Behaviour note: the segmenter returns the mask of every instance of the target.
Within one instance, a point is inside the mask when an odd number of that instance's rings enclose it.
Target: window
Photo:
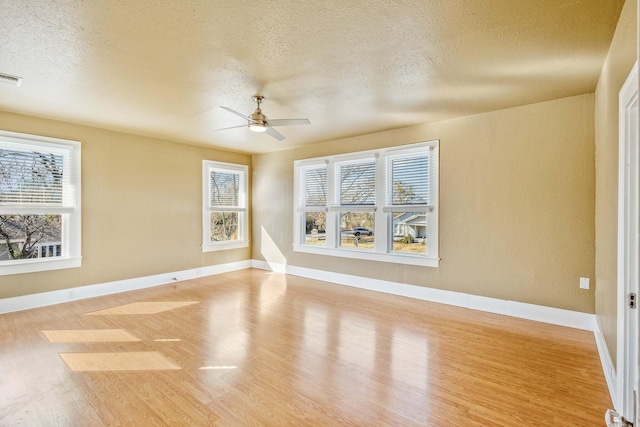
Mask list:
[[[296,161],[295,166],[294,199],[296,203],[294,217],[294,251],[426,266],[438,266],[438,141],[422,143],[357,153]]]
[[[300,210],[305,229],[304,232],[304,243],[324,246],[326,243],[326,215],[327,193],[327,172],[326,165],[315,165],[310,167],[300,169],[303,190],[301,195],[302,199]]]
[[[0,131],[0,275],[15,274],[78,267],[81,265],[80,244],[80,142]]]
[[[211,251],[247,247],[248,243],[247,183],[248,167],[243,165],[231,164],[204,160],[203,165],[203,252]]]
[[[376,161],[374,157],[361,159],[351,160],[335,163],[334,170],[337,179],[335,184],[340,187],[334,190],[334,198],[337,203],[331,207],[332,212],[338,212],[338,219],[340,232],[339,247],[356,248],[367,250],[374,250],[374,242],[373,231],[375,227],[375,211],[376,175]]]

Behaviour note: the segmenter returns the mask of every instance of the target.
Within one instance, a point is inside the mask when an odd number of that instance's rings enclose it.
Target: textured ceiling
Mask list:
[[[624,0],[448,0],[396,1],[332,0],[313,2],[296,1],[122,0],[0,0],[0,71],[25,78],[20,88],[0,83],[0,110],[58,119],[149,136],[252,153],[268,152],[324,141],[593,92]],[[214,132],[218,128],[244,124],[242,119],[218,107],[225,106],[249,115],[255,107],[250,97],[256,93],[267,97],[262,110],[270,118],[309,118],[312,125],[276,128],[287,137],[281,143],[265,134],[256,134],[245,128]]]

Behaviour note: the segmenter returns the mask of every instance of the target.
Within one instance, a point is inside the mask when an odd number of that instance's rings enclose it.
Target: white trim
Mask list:
[[[214,251],[236,249],[241,248],[245,248],[249,246],[249,240],[231,240],[229,241],[210,242],[202,245],[203,252],[210,252]]]
[[[77,208],[74,206],[63,207],[59,206],[49,206],[38,204],[39,205],[32,206],[20,205],[22,206],[3,205],[2,210],[3,214],[14,215],[36,215],[59,214],[71,214],[76,212]]]
[[[80,141],[63,139],[39,135],[28,134],[8,131],[0,130],[0,138],[9,143],[15,148],[20,149],[24,147],[24,144],[35,145],[45,148],[50,151],[62,154],[68,151],[74,150],[80,147]],[[61,148],[62,145],[65,148]]]
[[[300,267],[254,260],[251,267],[277,272],[369,290],[418,299],[504,315],[583,330],[594,331],[596,327],[595,315],[586,313],[513,301],[478,296],[457,292],[387,281]]]
[[[248,175],[249,169],[248,165],[221,162],[209,160],[202,160],[202,252],[208,252],[249,247],[249,234],[248,211],[247,207],[248,203],[248,185],[249,179]],[[210,198],[211,193],[210,184],[210,175],[212,171],[239,174],[239,181],[238,206],[212,206]],[[213,212],[238,212],[238,239],[226,241],[211,241],[210,234],[210,214]]]
[[[16,297],[0,299],[0,314],[72,301],[151,287],[244,269],[254,268],[334,283],[369,290],[488,312],[590,331],[599,331],[594,315],[585,313],[543,306],[479,296],[463,293],[362,277],[257,260],[245,260],[236,262],[123,280]]]
[[[368,249],[331,248],[325,246],[306,244],[300,245],[293,245],[294,252],[299,252],[353,259],[361,259],[380,262],[388,262],[397,264],[414,265],[426,267],[439,267],[439,259],[416,254],[396,252],[390,253],[384,253],[374,252]]]
[[[632,372],[637,371],[637,361],[638,357],[636,335],[638,326],[633,318],[632,314],[627,312],[626,293],[637,292],[638,260],[638,210],[638,153],[637,128],[632,130],[629,125],[639,120],[630,114],[632,104],[638,106],[638,64],[637,60],[619,93],[619,120],[618,205],[617,290],[617,388],[616,392],[617,400],[613,400],[615,409],[624,417],[631,418],[634,411],[635,402],[631,387],[636,378],[630,378]],[[630,334],[633,336],[628,344]],[[626,348],[629,344],[633,348]]]
[[[618,394],[617,396],[618,385],[617,374],[602,331],[597,321],[596,320],[595,325],[594,335],[603,371],[610,395],[611,399],[614,404],[614,407],[618,407]]]
[[[230,263],[160,274],[78,287],[16,297],[0,299],[0,314],[13,312],[62,303],[146,288],[164,285],[175,282],[251,268],[252,262],[248,260]]]
[[[369,205],[335,205],[329,206],[329,212],[377,212],[377,207],[373,204]]]
[[[328,208],[325,206],[307,206],[303,207],[298,207],[295,211],[299,213],[302,212],[308,213],[321,212],[328,212]]]
[[[0,269],[0,276],[18,274],[39,272],[81,267],[82,258],[80,257],[69,258],[55,257],[37,258],[32,259],[3,261],[2,266]]]
[[[388,213],[403,213],[407,212],[414,213],[424,213],[432,211],[432,207],[428,205],[396,205],[390,206],[383,207],[383,212]]]
[[[230,207],[216,206],[218,207],[209,207],[208,209],[209,213],[216,212],[238,212],[245,213],[247,212],[247,208]]]

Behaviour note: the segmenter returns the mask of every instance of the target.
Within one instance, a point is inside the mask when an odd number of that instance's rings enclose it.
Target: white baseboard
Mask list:
[[[78,300],[113,294],[162,285],[243,269],[251,268],[252,260],[246,260],[226,264],[202,267],[193,269],[109,282],[41,293],[9,298],[0,299],[0,314],[24,310]]]
[[[594,331],[597,325],[593,314],[579,312],[513,301],[477,296],[464,293],[442,290],[400,283],[367,278],[288,265],[270,263],[263,261],[253,260],[252,267],[277,272],[375,291],[440,303],[515,317],[579,329],[583,330]]]
[[[364,289],[440,303],[489,312],[591,331],[599,331],[594,315],[555,308],[478,296],[456,292],[361,277],[257,260],[246,260],[237,262],[129,279],[22,296],[0,299],[0,314],[117,293],[146,288],[249,268],[255,268],[319,280]]]
[[[596,321],[594,333],[595,339],[601,362],[604,374],[609,391],[611,399],[616,409],[620,408],[617,395],[618,385],[617,373],[610,354],[603,334],[597,321]]]

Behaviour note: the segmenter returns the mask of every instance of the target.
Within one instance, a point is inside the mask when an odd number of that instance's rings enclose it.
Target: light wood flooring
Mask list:
[[[14,313],[0,315],[0,426],[448,426],[586,426],[604,426],[604,412],[611,405],[592,333],[481,312],[383,294],[259,270],[244,270],[170,285]]]

